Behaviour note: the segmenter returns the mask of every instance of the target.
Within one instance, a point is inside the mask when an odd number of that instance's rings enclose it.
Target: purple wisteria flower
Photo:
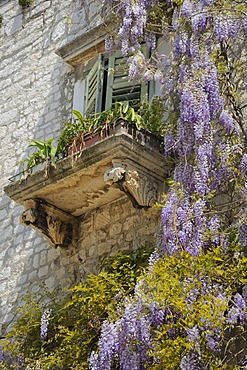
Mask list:
[[[227,16],[221,13],[214,17],[214,21],[213,25],[214,29],[214,33],[215,37],[219,39],[219,41],[224,41],[228,39],[232,39],[236,37],[239,33],[241,25],[240,22],[241,21],[237,18],[229,17],[229,13]]]
[[[218,216],[217,215],[213,215],[211,219],[208,222],[208,228],[212,235],[212,241],[216,244],[214,245],[219,245],[220,241],[219,233],[220,227],[220,220]]]
[[[152,270],[154,266],[156,263],[157,262],[161,259],[161,251],[158,249],[157,249],[150,255],[149,260],[149,266],[151,270]]]
[[[246,301],[238,292],[234,297],[232,302],[232,306],[228,312],[227,318],[226,322],[230,324],[236,324],[239,320],[241,324],[242,324],[247,321],[247,306]]]
[[[1,348],[0,349],[0,364],[4,365],[3,369],[12,369],[23,370],[27,367],[24,368],[24,358],[20,356],[19,356],[16,358],[10,353],[3,352]],[[0,368],[2,368],[1,365]]]
[[[89,370],[100,370],[99,363],[99,355],[93,351],[92,351],[90,355],[89,362]]]
[[[112,51],[113,47],[113,39],[112,35],[108,34],[107,33],[105,40],[105,48],[106,52],[108,52]]]
[[[193,12],[193,10],[194,4],[189,0],[185,0],[183,3],[181,10],[181,15],[184,17],[190,18]]]
[[[180,365],[180,369],[183,370],[204,370],[205,368],[205,367],[197,358],[196,354],[195,353],[191,353],[186,355],[181,359]]]
[[[174,149],[175,141],[174,136],[170,133],[166,133],[164,137],[164,152],[165,156],[169,156],[173,150]]]
[[[154,327],[159,328],[164,322],[165,313],[164,310],[159,307],[158,303],[154,301],[154,303],[153,301],[149,307],[149,311],[150,311],[149,315],[150,319],[150,324]]]
[[[7,356],[3,353],[1,347],[0,350],[0,361],[4,362],[6,357]]]
[[[216,0],[200,0],[200,5],[202,9],[205,7],[211,6],[214,5],[215,1]]]
[[[197,342],[199,338],[199,330],[197,326],[192,327],[194,328],[190,328],[186,329],[187,335],[187,339],[188,337],[189,342]]]
[[[241,160],[240,169],[241,173],[246,176],[247,174],[247,154],[245,153],[244,153]]]
[[[145,40],[147,45],[150,50],[155,50],[156,46],[156,37],[154,33],[155,32],[150,32],[145,35]]]
[[[134,3],[130,0],[122,0],[124,1],[118,2],[118,6],[114,8],[118,17],[122,18],[122,24],[119,30],[118,35],[120,41],[121,39],[122,50],[122,54],[126,56],[129,51],[134,51],[140,48],[140,40],[143,36],[147,20],[147,5],[145,0],[136,0]]]
[[[219,123],[227,129],[225,130],[229,133],[235,128],[232,116],[225,110],[222,110],[222,111],[219,118]]]
[[[214,352],[219,350],[220,345],[219,342],[219,338],[218,338],[214,335],[210,333],[208,333],[207,332],[206,337],[207,344],[210,349],[210,350]]]
[[[51,315],[51,310],[49,309],[45,309],[43,313],[41,318],[40,335],[40,339],[43,341],[47,339],[48,331],[49,320]]]
[[[95,354],[90,360],[92,364],[99,365],[99,369],[111,370],[111,364],[113,360],[114,355],[118,352],[118,327],[119,327],[118,323],[114,323],[106,321],[102,324],[101,334],[102,332],[101,337],[99,341],[99,356],[98,358]]]
[[[186,290],[186,296],[185,301],[190,305],[194,303],[198,298],[200,294],[199,290],[197,288],[193,287],[189,290],[190,291]]]
[[[163,317],[162,311],[158,309],[157,305],[151,305],[149,312],[144,313],[144,304],[139,297],[135,300],[127,302],[122,318],[113,323],[109,321],[105,321],[102,326],[101,335],[99,342],[99,354],[92,353],[89,360],[90,370],[110,370],[113,363],[117,359],[120,365],[120,370],[143,370],[145,362],[149,359],[148,353],[151,343],[151,321],[153,320],[157,323],[162,321]]]
[[[191,21],[192,29],[194,34],[198,34],[203,32],[207,29],[209,22],[209,17],[207,13],[207,12],[202,11],[202,10],[200,6],[195,6],[194,9],[193,13],[191,17]]]
[[[242,248],[245,248],[247,245],[247,225],[245,224],[244,224],[240,226],[239,231],[239,236],[240,246],[241,244]]]
[[[242,25],[245,37],[247,38],[247,15],[245,15],[242,20]]]
[[[148,64],[141,50],[141,41],[146,40],[152,50],[155,46],[155,34],[151,31],[145,31],[149,11],[156,3],[150,0],[124,0],[116,4],[116,14],[123,20],[118,35],[121,42],[122,54],[127,56],[130,51],[134,54],[128,59],[129,67],[129,76],[131,80],[138,80],[143,77],[147,81],[153,78],[164,86],[162,98],[168,103],[172,102],[175,113],[178,108],[181,115],[175,115],[171,130],[168,124],[164,140],[165,146],[164,151],[166,156],[172,155],[177,160],[173,172],[178,191],[170,190],[167,194],[161,217],[161,237],[160,246],[161,252],[169,256],[178,254],[182,251],[198,256],[209,247],[228,244],[228,236],[221,237],[220,232],[223,224],[221,216],[212,216],[208,203],[215,192],[226,192],[229,182],[237,176],[231,165],[235,149],[231,143],[231,137],[238,139],[233,119],[225,107],[225,102],[221,94],[218,72],[211,53],[219,43],[235,39],[240,32],[247,34],[247,16],[238,22],[231,13],[215,8],[216,0],[184,0],[181,5],[171,7],[172,11],[172,29],[174,33],[174,47],[171,59],[160,58],[157,72]],[[152,344],[153,328],[158,328],[169,320],[166,310],[157,303],[143,298],[142,292],[147,291],[145,280],[141,280],[136,286],[134,298],[127,301],[122,317],[113,323],[106,321],[102,328],[98,354],[92,353],[90,359],[90,370],[110,369],[116,363],[123,370],[142,370],[150,359],[148,353]],[[219,351],[221,333],[210,318],[201,317],[199,325],[185,329],[184,334],[197,352],[184,353],[180,363],[180,370],[202,370],[207,368],[200,360],[200,353],[196,345],[202,333],[204,342],[212,352]],[[201,275],[196,277],[199,285],[193,286],[193,280],[181,281],[184,288],[184,298],[188,308],[192,310],[199,298],[210,295],[214,297],[212,304],[224,307],[229,299],[225,296],[221,285]],[[247,322],[246,297],[238,293],[232,298],[229,310],[222,320],[231,325]],[[239,242],[244,246],[246,242],[244,225],[239,231]],[[160,256],[153,254],[150,258],[149,274]],[[244,156],[241,165],[237,164],[243,173],[247,175],[247,160]],[[169,328],[168,337],[174,339],[178,334],[174,328]],[[238,158],[243,154],[237,153]]]
[[[245,299],[238,293],[237,293],[234,298],[234,301],[239,308],[240,309],[243,311],[245,310],[247,306],[246,303]]]
[[[129,76],[130,80],[139,80],[143,75],[145,72],[146,71],[145,58],[142,52],[140,51],[138,51],[138,52],[129,58],[128,58],[127,62],[129,66]]]

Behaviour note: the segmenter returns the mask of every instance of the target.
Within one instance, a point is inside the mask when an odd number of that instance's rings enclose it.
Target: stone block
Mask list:
[[[134,229],[136,233],[136,231],[137,221],[141,222],[140,221],[140,219],[138,220],[138,216],[136,215],[132,216],[131,216],[125,219],[123,225],[123,230],[126,231],[132,230],[133,231]]]
[[[40,257],[40,265],[42,266],[46,264],[47,264],[47,252],[48,251],[44,250],[42,252],[41,250]]]
[[[55,281],[54,277],[50,276],[52,277],[49,277],[49,278],[45,280],[45,283],[47,287],[50,291],[54,290],[55,285]]]
[[[122,225],[121,223],[117,223],[112,225],[111,226],[111,227],[109,231],[109,235],[111,236],[115,236],[120,234],[122,230]]]
[[[96,230],[101,228],[107,225],[110,225],[111,218],[109,210],[101,210],[97,212],[95,218],[95,226]]]
[[[55,43],[56,43],[65,35],[66,29],[66,20],[64,19],[62,19],[54,28],[51,35],[51,40]]]
[[[39,267],[39,256],[37,253],[35,256],[34,254],[33,261],[33,267],[34,269],[38,269]]]
[[[34,294],[38,293],[40,290],[40,289],[39,285],[35,284],[31,289],[31,293]]]
[[[60,254],[59,251],[59,249],[51,248],[49,248],[47,254],[47,262],[50,263],[58,258]]]
[[[12,256],[14,252],[14,248],[8,248],[7,250],[7,254],[11,257]]]
[[[101,243],[98,244],[98,252],[99,256],[104,255],[109,255],[109,254],[111,250],[111,244],[106,240],[105,242]]]
[[[23,14],[21,13],[19,14],[16,15],[16,16],[6,23],[5,27],[5,31],[8,37],[12,35],[22,27],[23,21]]]
[[[8,214],[6,209],[2,209],[1,211],[0,209],[0,221],[1,221],[6,218],[7,214]]]
[[[41,267],[38,271],[38,277],[40,278],[46,276],[47,276],[48,272],[48,266],[45,266]]]
[[[60,268],[60,269],[55,271],[57,279],[59,280],[64,277],[64,276],[66,273],[66,271],[64,267]]]
[[[90,248],[88,253],[89,257],[92,257],[97,255],[98,253],[98,249],[96,245],[92,245]]]
[[[7,127],[5,126],[0,126],[0,138],[2,138],[6,135],[7,129]]]
[[[98,230],[96,233],[96,238],[98,242],[103,241],[107,239],[107,234],[106,232],[102,230]]]
[[[6,267],[2,269],[0,276],[0,280],[8,279],[11,275],[11,267]]]
[[[27,280],[27,274],[24,274],[20,276],[18,280],[18,285],[23,285]]]
[[[37,279],[37,271],[33,271],[29,273],[28,276],[28,281],[31,281]]]

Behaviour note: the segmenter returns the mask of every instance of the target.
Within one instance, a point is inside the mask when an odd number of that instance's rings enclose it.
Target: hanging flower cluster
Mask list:
[[[47,339],[48,331],[49,320],[51,315],[51,310],[49,309],[45,309],[42,315],[41,319],[40,336],[41,340],[43,341]]]

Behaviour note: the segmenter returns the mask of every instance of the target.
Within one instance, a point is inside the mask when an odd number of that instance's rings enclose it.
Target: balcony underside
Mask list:
[[[61,220],[61,225],[70,225],[66,230],[73,228],[78,221],[78,217],[92,210],[114,201],[127,194],[135,207],[149,207],[160,200],[160,196],[164,190],[163,185],[168,169],[165,159],[161,152],[161,142],[151,134],[129,129],[125,123],[120,123],[113,134],[57,162],[56,168],[50,166],[30,175],[24,180],[17,181],[4,188],[9,197],[26,208],[22,218],[23,223],[39,228],[40,224],[38,213],[43,213],[43,218],[49,218],[49,222],[44,223],[44,229],[54,228],[54,219]],[[63,245],[61,237],[58,241],[48,238],[52,245]],[[66,240],[72,239],[72,234]],[[53,225],[48,225],[51,220]]]

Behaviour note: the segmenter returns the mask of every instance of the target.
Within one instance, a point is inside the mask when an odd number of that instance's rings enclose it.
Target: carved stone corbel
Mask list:
[[[58,247],[67,247],[71,243],[72,239],[76,232],[77,226],[77,222],[76,218],[62,211],[40,199],[26,201],[24,205],[26,209],[21,216],[21,223],[24,225],[28,225],[32,227],[40,233],[47,239],[51,246]]]
[[[104,175],[104,181],[108,184],[114,184],[116,185],[129,196],[134,205],[134,206],[145,207],[150,207],[154,205],[158,200],[158,184],[152,177],[145,174],[142,171],[128,168],[128,166],[122,163],[114,162],[112,168],[106,171]]]

